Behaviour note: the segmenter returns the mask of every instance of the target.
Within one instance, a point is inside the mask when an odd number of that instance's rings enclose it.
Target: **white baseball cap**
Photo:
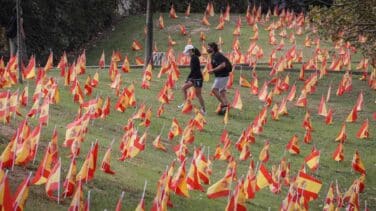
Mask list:
[[[195,49],[194,48],[194,46],[189,44],[190,45],[186,45],[183,52],[185,54],[187,54],[189,50]]]

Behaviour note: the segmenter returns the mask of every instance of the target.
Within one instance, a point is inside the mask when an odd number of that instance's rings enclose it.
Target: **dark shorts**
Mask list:
[[[195,79],[189,78],[188,80],[187,78],[187,83],[188,81],[192,82],[193,86],[196,88],[202,88],[203,84],[203,79]]]

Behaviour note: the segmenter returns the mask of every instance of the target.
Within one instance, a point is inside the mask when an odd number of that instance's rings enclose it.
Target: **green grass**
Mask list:
[[[262,134],[256,136],[256,143],[251,146],[251,151],[256,162],[265,139],[271,141],[270,153],[271,157],[267,164],[268,170],[282,158],[286,144],[294,134],[298,134],[301,151],[300,155],[285,155],[291,163],[291,176],[295,175],[314,144],[322,151],[319,173],[313,174],[324,183],[318,199],[310,203],[310,208],[315,211],[322,208],[329,184],[337,179],[343,193],[359,175],[351,171],[351,160],[356,148],[359,152],[367,169],[366,186],[365,192],[360,195],[361,205],[367,200],[370,210],[376,209],[376,175],[374,150],[376,133],[375,120],[371,120],[372,113],[376,111],[375,92],[369,89],[365,82],[357,80],[357,76],[353,77],[353,91],[341,97],[335,96],[335,91],[342,75],[331,73],[319,81],[317,91],[308,97],[308,109],[311,113],[314,130],[312,134],[313,144],[303,144],[304,130],[301,126],[306,109],[294,107],[292,103],[288,103],[289,116],[280,117],[280,121],[274,121],[269,117]],[[146,149],[133,159],[122,162],[116,160],[120,155],[118,148],[120,139],[124,132],[123,127],[137,108],[129,108],[123,113],[113,110],[117,99],[109,86],[110,82],[107,71],[100,72],[100,85],[95,89],[91,98],[86,97],[85,101],[98,95],[111,98],[111,113],[105,120],[99,119],[91,122],[77,162],[78,169],[80,169],[91,143],[98,139],[99,145],[98,168],[105,152],[112,139],[115,138],[112,157],[112,167],[117,173],[113,176],[105,174],[97,169],[94,180],[84,186],[85,194],[91,189],[91,210],[114,209],[121,191],[125,191],[123,206],[133,210],[141,197],[144,181],[148,181],[146,193],[146,208],[150,208],[155,194],[157,181],[164,170],[176,157],[171,148],[178,143],[178,138],[167,142],[167,134],[172,120],[175,116],[183,127],[192,116],[181,114],[177,107],[183,100],[179,89],[187,75],[189,69],[181,69],[182,75],[174,92],[175,100],[165,107],[165,112],[159,119],[155,115],[159,104],[156,97],[166,78],[156,79],[158,69],[154,70],[150,90],[140,89],[142,72],[134,68],[131,73],[122,75],[123,85],[128,85],[135,80],[135,93],[138,104],[143,103],[152,107],[153,114],[149,130]],[[54,126],[57,126],[63,170],[62,177],[65,178],[69,164],[69,149],[61,147],[65,136],[66,125],[71,122],[77,113],[78,105],[74,103],[68,87],[63,86],[63,80],[55,69],[47,74],[58,79],[61,99],[60,105],[50,105],[50,119],[48,127],[43,128],[41,138],[42,145],[46,146],[51,137]],[[116,30],[108,35],[87,51],[88,64],[97,64],[102,48],[107,52],[107,62],[112,49],[118,49],[131,55],[130,46],[133,37],[141,40],[144,16],[129,18],[117,25]],[[193,147],[201,145],[209,147],[212,155],[224,127],[223,118],[214,113],[217,102],[209,93],[213,78],[204,84],[203,93],[208,112],[206,118],[208,122],[204,130],[195,134],[195,143],[189,146],[189,158],[192,157]],[[244,106],[242,111],[231,110],[229,124],[225,127],[230,133],[231,141],[235,143],[242,131],[250,124],[264,105],[245,88],[239,88]],[[221,210],[225,208],[228,199],[208,200],[205,193],[190,190],[191,198],[187,199],[172,195],[173,210]],[[347,124],[347,132],[348,138],[344,144],[345,160],[339,164],[330,158],[337,144],[334,140],[343,122],[353,106],[360,90],[364,90],[364,110],[360,112],[356,122]],[[48,199],[44,191],[44,186],[32,186],[25,210],[66,210],[71,202],[69,198],[59,205]],[[247,209],[252,210],[266,210],[269,206],[273,211],[279,207],[287,192],[287,187],[283,187],[283,192],[276,196],[266,188],[257,193],[255,199],[247,202]],[[333,85],[331,101],[327,105],[335,110],[334,124],[329,126],[324,124],[324,119],[316,114],[321,94],[325,94],[331,81]],[[42,157],[42,150],[40,150],[35,165],[30,164],[26,167],[16,167],[15,171],[10,173],[12,192],[30,170],[35,171]],[[16,127],[23,118],[17,117],[8,125],[0,124],[1,133],[0,137],[1,149],[5,147]],[[365,118],[370,119],[370,140],[358,140],[354,136]],[[226,161],[213,161],[211,181],[215,182],[223,176],[226,168]],[[155,150],[151,143],[160,132],[163,126],[162,137],[168,149],[167,153]],[[239,153],[232,145],[231,151],[237,160],[239,177],[246,174],[249,161],[238,161]],[[167,40],[166,33],[157,29],[155,35],[160,49],[164,50]],[[260,88],[265,80],[269,80],[268,71],[257,70]],[[175,49],[183,49],[186,38],[175,33],[171,35],[180,43]],[[232,26],[229,33],[221,32],[226,43],[232,43]],[[250,34],[248,27],[242,27],[242,42],[248,46],[246,33]],[[201,15],[195,15],[190,19],[196,19],[196,23],[192,24],[189,29],[200,27]],[[185,19],[171,20],[165,16],[166,28]],[[96,69],[88,69],[87,74],[79,77],[82,87],[88,73],[93,75]],[[290,86],[297,80],[298,73],[290,73]],[[219,32],[208,33],[208,40],[216,40]],[[235,71],[234,89],[238,87],[239,71]],[[29,97],[34,92],[34,82],[29,81]],[[273,102],[279,102],[287,93],[273,97]],[[199,43],[199,31],[192,39],[195,44]],[[229,100],[233,100],[234,88],[228,91]],[[267,57],[269,50],[264,40],[264,52]],[[250,73],[243,71],[243,75],[250,80]],[[37,121],[32,118],[29,123],[34,127]],[[216,26],[217,19],[211,18],[210,22]],[[25,114],[30,109],[30,105],[21,111]],[[297,81],[298,91],[304,83]],[[23,86],[19,85],[12,88],[22,90]],[[139,126],[140,135],[146,128]],[[260,32],[260,38],[266,35]],[[197,99],[193,104],[198,105]]]
[[[230,22],[226,22],[224,30],[215,30],[218,23],[218,15],[209,18],[210,26],[205,26],[201,24],[203,14],[192,14],[189,18],[185,18],[184,14],[179,14],[179,19],[170,19],[167,14],[163,14],[165,27],[162,31],[158,26],[158,22],[159,14],[154,14],[154,25],[153,36],[154,40],[157,44],[158,50],[164,52],[168,49],[168,34],[178,43],[174,47],[175,53],[182,52],[190,36],[193,44],[201,50],[202,43],[200,39],[200,31],[204,32],[207,38],[205,43],[212,42],[217,42],[220,35],[225,43],[222,47],[223,52],[231,52],[234,38],[232,34],[238,17],[236,14],[232,15]],[[145,15],[125,17],[124,20],[120,22],[108,32],[104,33],[101,39],[87,47],[87,60],[89,65],[97,65],[103,49],[106,55],[106,64],[109,65],[111,55],[113,50],[118,50],[124,55],[128,55],[130,59],[131,64],[135,64],[134,56],[141,56],[143,59],[144,50],[134,52],[131,50],[132,40],[137,39],[145,48],[144,36]],[[272,51],[269,42],[268,31],[264,30],[270,23],[258,23],[259,33],[259,39],[256,43],[264,49],[264,57],[258,61],[262,63],[267,62]],[[242,20],[241,35],[238,37],[241,45],[241,51],[243,54],[247,51],[250,44],[249,38],[253,36],[253,31],[251,27],[247,25],[244,14],[241,14]],[[303,50],[303,57],[305,62],[312,56],[315,46],[308,48],[304,47],[305,34],[296,37],[297,50]],[[285,46],[281,51],[277,51],[278,57],[284,54],[292,45],[285,37]],[[333,47],[331,43],[322,39],[320,44],[321,48],[331,49]],[[179,24],[183,24],[186,27],[188,34],[184,36],[180,34]],[[360,55],[356,53],[353,57],[353,61],[360,61]],[[279,35],[280,30],[275,31],[278,44],[281,38]],[[312,41],[318,35],[308,33]],[[289,34],[294,30],[288,29],[287,32]]]

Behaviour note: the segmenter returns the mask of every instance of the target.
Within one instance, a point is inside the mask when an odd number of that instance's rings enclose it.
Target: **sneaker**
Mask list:
[[[183,104],[176,106],[180,109],[182,109],[184,107],[185,103],[181,103]]]
[[[221,107],[217,114],[220,115],[224,115],[226,113],[228,105],[227,107],[227,105],[225,106],[221,106]]]

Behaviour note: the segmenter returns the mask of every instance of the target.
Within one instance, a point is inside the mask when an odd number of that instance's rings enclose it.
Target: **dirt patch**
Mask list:
[[[0,134],[1,134],[0,136],[4,138],[8,138],[12,137],[12,136],[15,132],[16,130],[8,125],[0,125]]]
[[[210,28],[206,27],[198,27],[200,28],[196,28],[191,31],[191,34],[199,34],[201,32],[206,32],[210,31]]]

